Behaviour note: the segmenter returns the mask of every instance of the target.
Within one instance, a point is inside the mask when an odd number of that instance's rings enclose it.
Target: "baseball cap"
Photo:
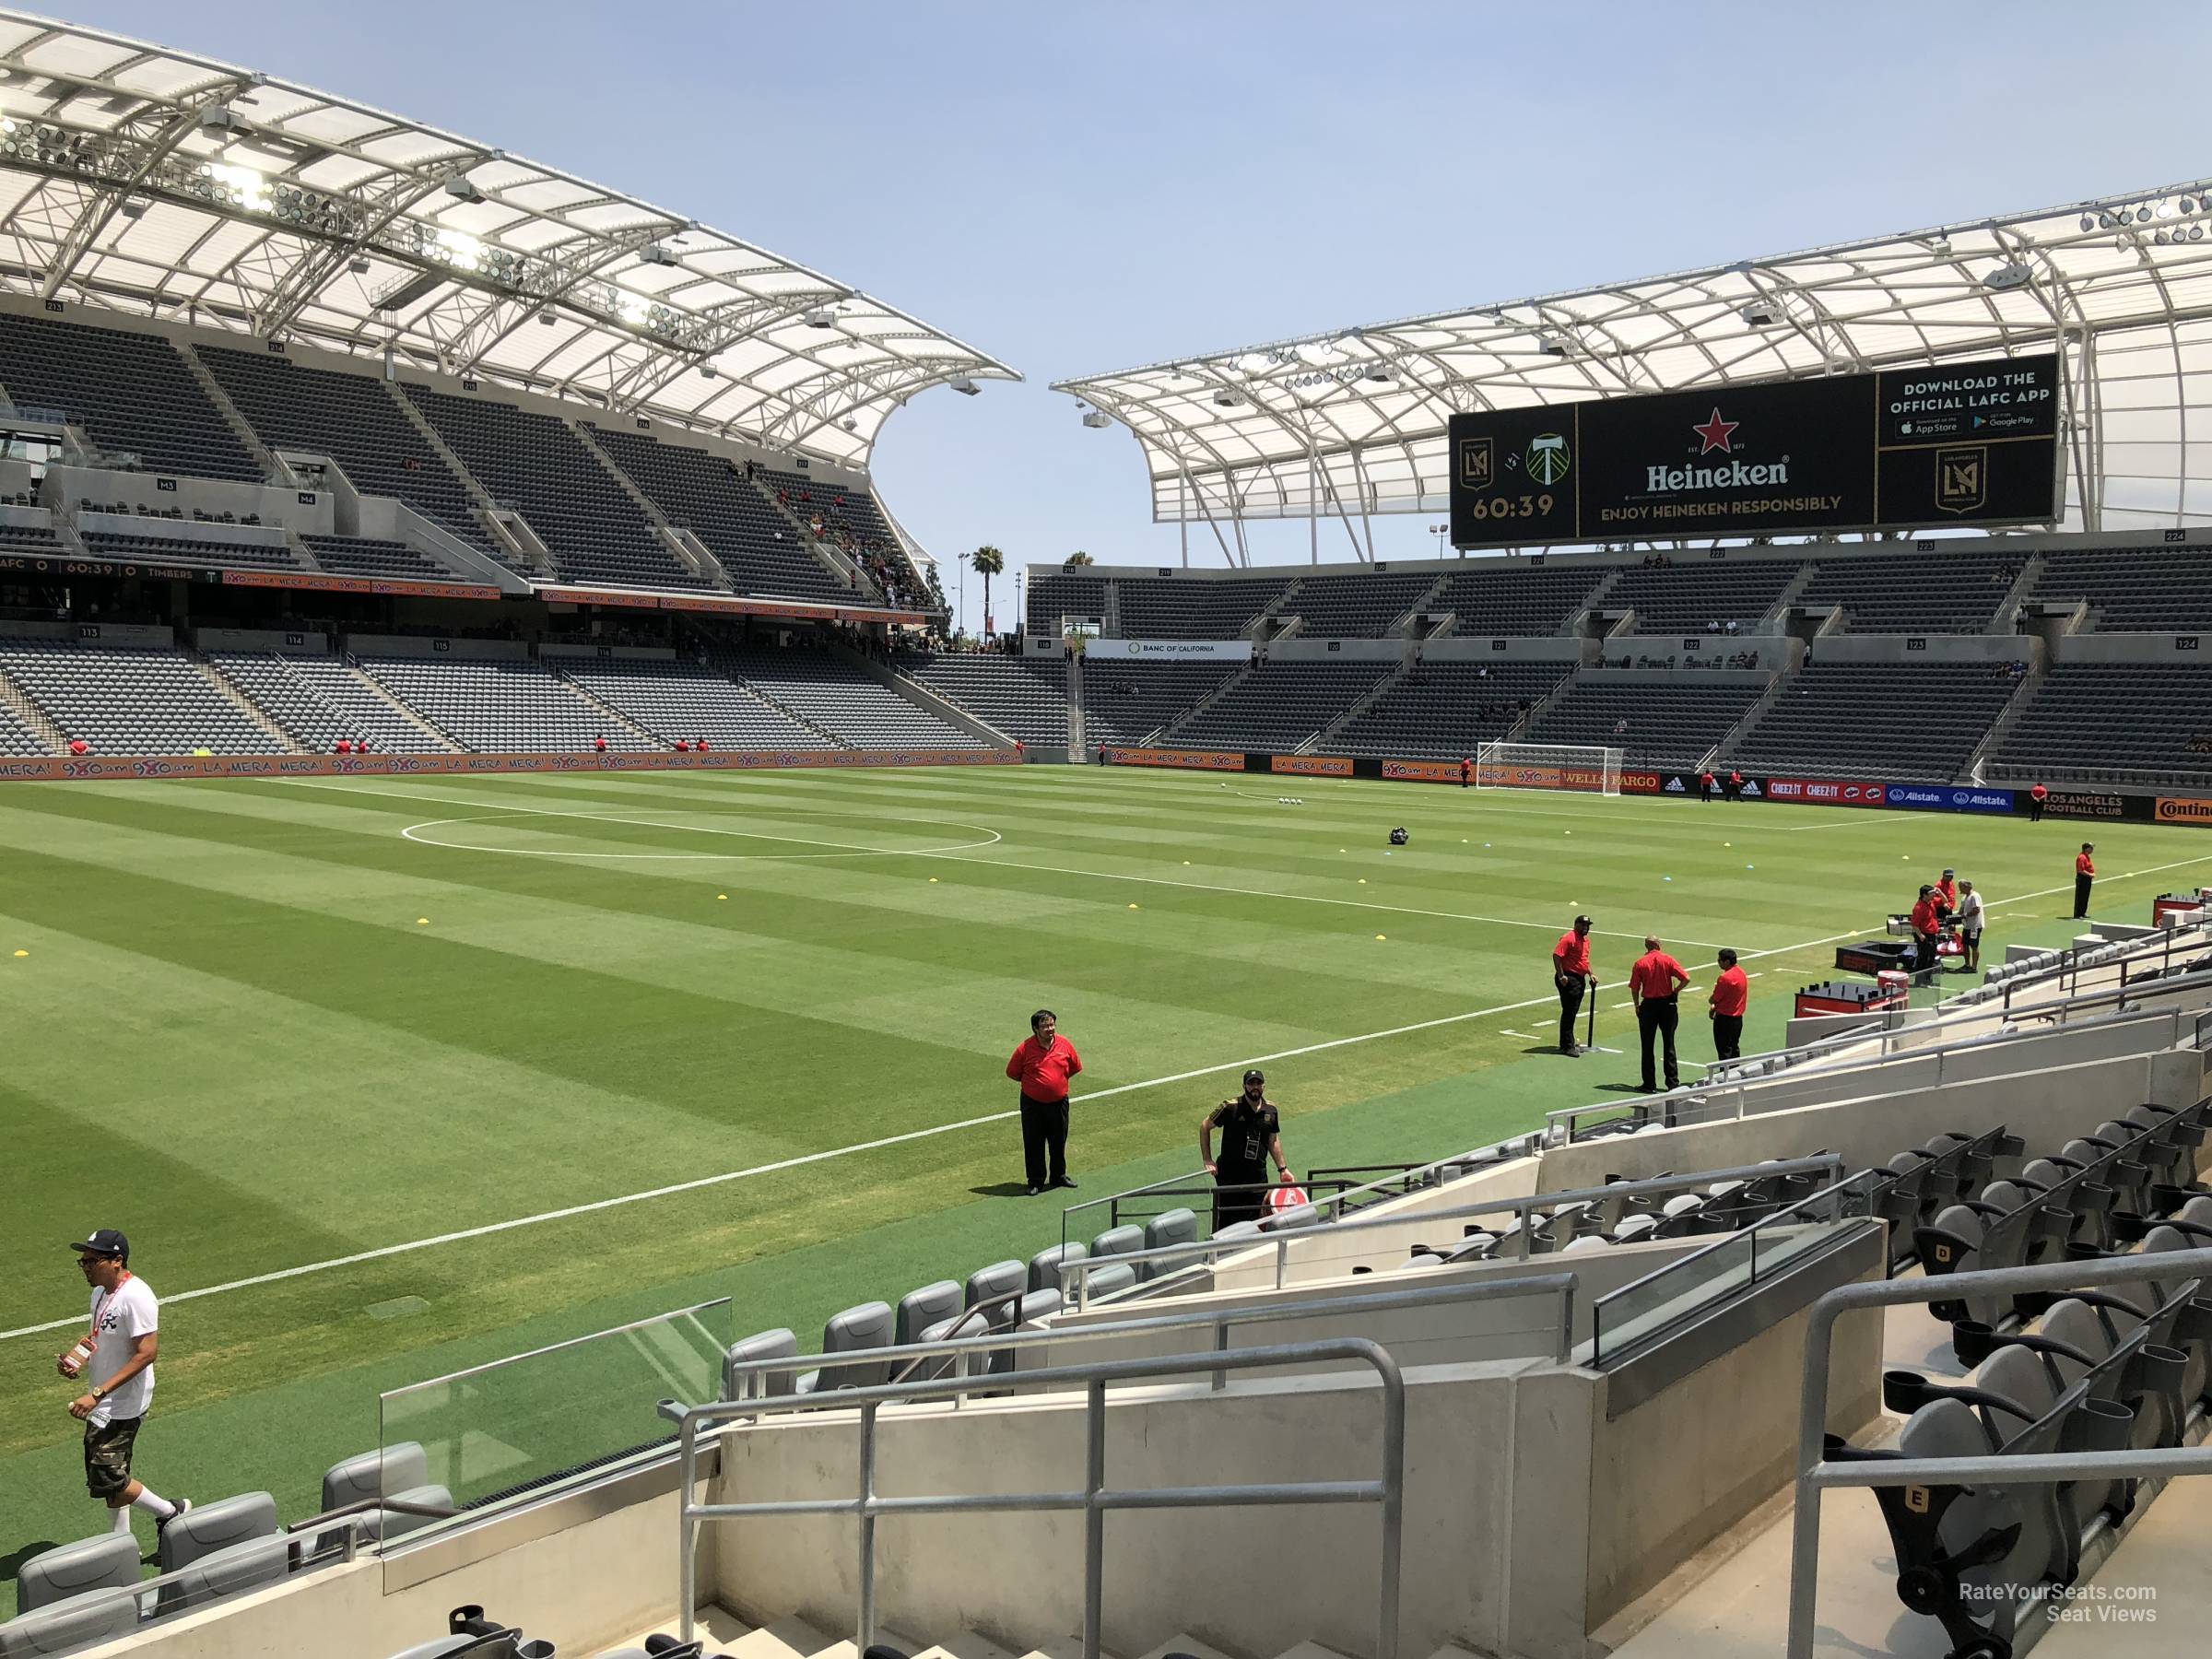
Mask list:
[[[1243,1077],[1243,1081],[1248,1084],[1254,1082],[1265,1082],[1264,1073],[1256,1067],[1246,1071]]]
[[[129,1252],[127,1238],[121,1230],[103,1228],[92,1231],[85,1241],[71,1243],[69,1249],[79,1253],[105,1256],[116,1256],[127,1258]]]

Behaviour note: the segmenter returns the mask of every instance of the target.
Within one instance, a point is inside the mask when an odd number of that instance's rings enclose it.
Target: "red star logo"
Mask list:
[[[1724,453],[1732,453],[1731,434],[1740,423],[1724,420],[1716,406],[1705,424],[1694,426],[1690,429],[1702,439],[1700,455],[1718,450]]]

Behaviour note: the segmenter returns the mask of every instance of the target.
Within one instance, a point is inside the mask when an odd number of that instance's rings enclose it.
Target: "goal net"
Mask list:
[[[1498,742],[1482,744],[1476,757],[1477,787],[1537,789],[1618,795],[1623,750],[1612,747]]]

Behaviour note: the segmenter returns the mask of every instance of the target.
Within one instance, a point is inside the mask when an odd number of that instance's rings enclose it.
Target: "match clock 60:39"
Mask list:
[[[1555,498],[1550,492],[1531,494],[1524,493],[1517,496],[1478,497],[1466,503],[1465,510],[1470,516],[1478,520],[1499,520],[1519,518],[1540,518],[1549,514],[1555,505]]]

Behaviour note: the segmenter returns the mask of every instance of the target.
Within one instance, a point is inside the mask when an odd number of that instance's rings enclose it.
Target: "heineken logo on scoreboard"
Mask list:
[[[1452,543],[1458,547],[1910,527],[1964,523],[2042,523],[2057,518],[2058,359],[2046,355],[1459,415],[1450,420]]]

